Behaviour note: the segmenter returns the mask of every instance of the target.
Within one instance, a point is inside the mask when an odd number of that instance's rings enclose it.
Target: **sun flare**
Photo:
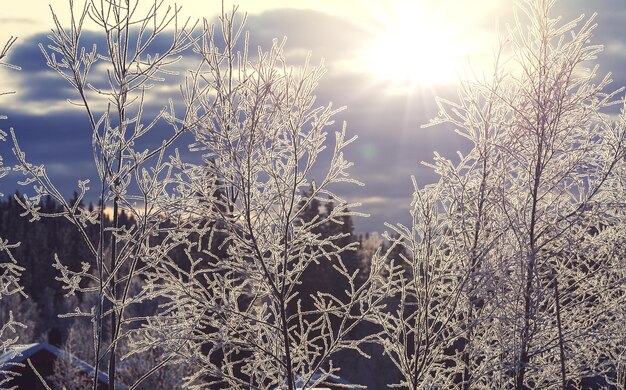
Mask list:
[[[364,47],[360,61],[373,76],[380,81],[384,81],[393,86],[414,86],[418,84],[439,84],[456,80],[461,69],[472,55],[490,45],[485,39],[484,33],[478,25],[477,20],[487,14],[493,6],[493,1],[485,1],[477,5],[472,2],[453,0],[438,2],[418,1],[388,3],[396,7],[373,11],[373,21],[371,31],[372,41]]]
[[[398,20],[398,24],[390,26],[386,29],[376,38],[366,54],[366,61],[371,67],[373,72],[380,77],[394,81],[409,81],[419,78],[427,77],[437,81],[444,80],[450,77],[453,69],[451,69],[460,48],[454,47],[456,44],[448,32],[440,25],[427,20],[413,20],[406,16],[406,20]]]

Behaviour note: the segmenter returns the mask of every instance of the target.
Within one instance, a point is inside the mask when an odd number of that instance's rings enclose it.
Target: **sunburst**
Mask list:
[[[494,1],[469,2],[457,0],[439,1],[412,1],[387,3],[387,7],[372,10],[373,20],[370,30],[373,40],[363,48],[359,61],[375,79],[387,82],[391,87],[412,86],[419,84],[440,84],[456,80],[459,73],[470,57],[491,46],[491,41],[477,21],[492,11]]]

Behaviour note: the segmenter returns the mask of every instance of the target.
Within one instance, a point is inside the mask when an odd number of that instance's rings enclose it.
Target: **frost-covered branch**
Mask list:
[[[27,326],[22,322],[15,318],[12,305],[10,300],[12,296],[16,294],[27,297],[20,283],[20,278],[25,268],[19,265],[17,260],[14,256],[13,251],[19,247],[20,243],[11,243],[0,236],[0,253],[7,261],[0,263],[0,303],[9,307],[8,313],[1,316],[0,327],[0,353],[11,353],[13,347],[19,345],[20,330],[25,329]],[[7,41],[0,52],[0,69],[7,68],[14,70],[19,70],[20,68],[5,61],[9,51],[18,38],[12,35]],[[0,373],[3,377],[0,381],[0,386],[9,384],[14,377],[18,375],[11,369],[20,368],[20,364],[10,364],[4,363],[0,365]],[[3,156],[0,154],[0,182],[9,172],[11,168],[3,166]],[[0,129],[0,142],[6,142],[7,133]],[[7,95],[15,93],[14,92],[0,91],[0,95]],[[0,114],[0,120],[7,119],[6,115]],[[5,196],[1,192],[0,197]]]
[[[430,165],[440,177],[440,211],[450,222],[449,241],[444,245],[448,254],[454,256],[467,281],[462,287],[461,309],[455,320],[459,331],[453,352],[447,351],[452,366],[451,378],[465,388],[517,388],[559,386],[563,388],[579,385],[583,377],[604,377],[611,381],[623,351],[623,341],[612,326],[621,314],[611,314],[614,301],[624,302],[623,258],[606,239],[618,240],[624,222],[615,212],[617,204],[624,201],[617,196],[625,150],[624,110],[616,117],[608,115],[611,107],[624,102],[616,96],[623,90],[609,92],[610,76],[597,77],[597,66],[588,68],[602,48],[589,43],[594,29],[593,18],[584,21],[582,17],[565,24],[549,15],[555,1],[547,0],[518,2],[519,16],[502,41],[492,79],[463,82],[456,102],[439,100],[440,113],[433,123],[447,123],[455,126],[459,134],[472,142],[474,148],[456,164],[440,156]],[[503,53],[512,53],[503,61]],[[598,346],[597,339],[607,340]]]
[[[48,45],[39,45],[49,67],[72,86],[79,98],[69,102],[83,107],[88,119],[86,126],[91,134],[95,166],[100,180],[95,189],[99,207],[92,211],[84,208],[82,200],[87,199],[91,184],[87,181],[78,181],[79,192],[72,204],[65,200],[43,166],[30,164],[18,143],[18,137],[13,135],[14,152],[19,162],[15,170],[25,175],[21,185],[32,186],[34,193],[18,200],[32,220],[63,217],[75,225],[90,251],[90,258],[81,259],[81,269],[70,269],[57,258],[54,265],[69,294],[97,292],[99,298],[94,308],[78,315],[93,313],[94,333],[94,387],[102,361],[108,360],[109,387],[114,389],[118,354],[117,347],[142,320],[128,321],[126,317],[130,308],[144,301],[145,293],[133,287],[154,257],[152,253],[166,253],[172,249],[157,238],[172,214],[171,209],[179,201],[174,194],[169,194],[174,172],[167,155],[175,153],[172,146],[187,129],[179,123],[187,123],[185,116],[178,120],[174,102],[155,101],[152,91],[156,85],[178,74],[174,66],[181,60],[181,55],[196,42],[192,35],[195,25],[188,20],[178,22],[180,7],[170,7],[157,0],[141,15],[137,1],[106,1],[84,0],[79,7],[69,1],[70,19],[66,24],[53,9],[52,16],[54,24]],[[84,30],[87,23],[94,23],[105,38],[106,44],[101,47],[83,40]],[[52,214],[41,213],[39,204],[44,196],[50,196],[61,204],[62,210]],[[170,133],[162,136],[162,142],[153,144],[153,135],[165,126],[171,128]],[[108,206],[112,212],[112,225],[105,224]],[[94,229],[100,230],[95,239],[88,233]],[[171,38],[169,45],[159,45]]]
[[[234,13],[222,13],[219,39],[215,29],[206,22],[203,38],[193,46],[204,62],[187,81],[184,96],[196,141],[192,148],[202,154],[202,164],[191,164],[176,160],[175,164],[181,171],[179,190],[185,200],[181,225],[189,235],[178,235],[184,244],[187,260],[183,265],[166,260],[158,263],[150,280],[154,293],[169,298],[163,306],[165,316],[151,320],[152,333],[173,349],[182,344],[180,359],[192,359],[198,371],[186,381],[193,388],[207,385],[240,388],[278,388],[315,387],[340,371],[331,360],[342,349],[359,349],[360,341],[349,339],[351,331],[383,303],[382,294],[374,297],[373,289],[382,287],[383,262],[373,263],[368,277],[361,278],[356,264],[344,262],[344,254],[356,250],[357,242],[345,242],[348,233],[339,233],[325,237],[315,231],[321,226],[343,223],[344,219],[357,214],[349,210],[359,205],[347,203],[332,191],[332,185],[339,183],[360,184],[349,177],[348,170],[352,164],[344,159],[343,151],[355,138],[346,138],[345,126],[335,133],[333,150],[326,151],[327,130],[338,110],[329,105],[316,107],[313,92],[324,72],[322,66],[289,67],[284,60],[283,42],[275,41],[268,51],[259,49],[255,57],[248,54],[248,40]],[[307,282],[307,275],[322,269],[329,271],[328,277],[338,282],[333,294]],[[305,211],[313,202],[332,200],[333,207],[311,219],[305,217]],[[323,158],[329,165],[318,180],[312,181],[313,168],[321,164]]]

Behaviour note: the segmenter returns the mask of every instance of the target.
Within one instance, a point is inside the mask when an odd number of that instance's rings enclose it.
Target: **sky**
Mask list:
[[[454,100],[459,80],[486,73],[497,41],[496,31],[506,31],[505,25],[513,20],[513,0],[394,0],[298,0],[243,0],[238,2],[225,1],[227,10],[237,3],[240,11],[248,14],[246,28],[250,33],[251,45],[269,49],[273,39],[286,37],[286,55],[290,65],[301,65],[309,52],[314,63],[324,60],[327,72],[316,92],[318,105],[347,106],[336,118],[337,124],[328,130],[338,130],[344,120],[347,124],[348,135],[357,135],[359,139],[346,150],[346,157],[355,163],[351,175],[364,183],[366,187],[340,186],[335,190],[350,201],[363,203],[359,211],[371,214],[369,218],[355,218],[357,232],[384,231],[384,223],[409,223],[409,208],[412,192],[411,175],[415,176],[420,186],[432,182],[437,178],[422,162],[432,161],[435,151],[450,158],[468,149],[468,144],[449,127],[422,128],[437,112],[435,96]],[[9,116],[0,129],[14,128],[22,149],[33,163],[45,163],[51,177],[66,196],[70,197],[79,179],[96,177],[91,150],[91,136],[85,112],[67,102],[77,96],[69,85],[47,66],[38,44],[48,45],[47,35],[53,25],[48,4],[57,12],[61,21],[68,20],[68,0],[19,0],[0,5],[0,40],[5,41],[11,36],[19,37],[7,61],[22,68],[19,72],[0,68],[0,91],[17,91],[14,95],[0,97],[0,112]],[[582,14],[590,16],[595,12],[598,25],[593,42],[606,46],[599,58],[600,75],[612,71],[615,89],[626,84],[626,4],[623,0],[559,0],[552,15],[561,15],[566,22]],[[221,9],[220,1],[180,0],[181,17],[215,19]],[[177,80],[170,80],[160,87],[158,96],[177,98]],[[0,192],[9,194],[18,189],[16,173],[0,182]],[[8,166],[12,163],[10,142],[0,143],[0,153]],[[93,25],[88,25],[84,40],[98,42],[98,35]],[[73,0],[79,8],[83,0]],[[151,3],[140,0],[140,6]]]

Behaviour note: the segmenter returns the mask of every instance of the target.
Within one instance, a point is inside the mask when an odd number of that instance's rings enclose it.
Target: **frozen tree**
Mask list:
[[[20,277],[24,269],[18,263],[14,256],[12,251],[18,247],[20,243],[12,243],[0,236],[0,254],[4,254],[8,260],[0,264],[0,353],[6,352],[13,346],[17,344],[21,335],[23,336],[25,331],[28,331],[26,324],[15,317],[13,310],[17,307],[16,303],[20,302],[26,296],[20,283]],[[20,68],[5,62],[6,58],[11,47],[16,42],[17,38],[12,36],[6,42],[0,53],[0,69],[6,68],[16,70]],[[0,365],[0,373],[4,374],[4,379],[0,381],[0,385],[5,384],[10,380],[13,375],[10,371],[11,367],[4,365]],[[3,158],[0,154],[0,180],[8,174],[10,168],[3,166]],[[0,142],[6,142],[7,133],[0,129]],[[8,95],[14,92],[0,91],[0,95]],[[0,113],[0,120],[6,119],[6,116]],[[5,196],[0,192],[0,197]]]
[[[0,264],[0,301],[5,298],[14,294],[19,294],[26,297],[19,282],[20,275],[25,270],[20,266],[11,251],[19,246],[19,243],[11,243],[0,236],[0,253],[5,254],[8,259],[7,262]],[[17,342],[17,338],[11,337],[17,333],[16,327],[23,327],[24,325],[18,322],[14,321],[13,313],[9,310],[7,318],[2,317],[0,332],[0,352],[4,352],[8,347]],[[0,52],[0,68],[8,68],[18,70],[19,68],[6,62],[5,59],[11,47],[17,39],[16,37],[10,37]],[[10,168],[3,166],[3,159],[0,154],[0,179],[6,176]],[[6,142],[6,133],[0,129],[0,142]],[[14,92],[0,92],[0,95],[6,95]],[[6,116],[0,114],[0,119],[6,119]],[[4,196],[1,192],[0,196]]]
[[[51,45],[42,48],[49,65],[73,86],[79,95],[76,104],[85,108],[93,136],[95,164],[100,178],[98,191],[101,207],[92,213],[80,206],[90,183],[79,181],[80,192],[73,203],[65,201],[42,167],[30,164],[13,135],[19,170],[26,176],[24,185],[34,184],[35,194],[18,199],[32,219],[61,216],[73,222],[83,236],[92,254],[79,270],[71,269],[55,256],[54,265],[69,294],[95,292],[99,301],[88,311],[79,309],[69,315],[91,318],[94,334],[94,364],[97,369],[107,358],[111,389],[114,385],[120,345],[124,345],[124,360],[156,352],[161,354],[130,388],[140,386],[164,364],[191,363],[195,369],[186,379],[188,386],[273,387],[313,387],[339,372],[331,357],[340,350],[359,349],[360,340],[350,340],[348,336],[353,328],[382,304],[385,294],[372,295],[372,288],[386,288],[380,279],[383,263],[372,262],[368,277],[357,283],[358,264],[345,264],[341,254],[356,250],[357,242],[345,242],[348,233],[339,229],[332,237],[324,237],[315,230],[321,225],[346,223],[353,207],[331,190],[334,183],[357,183],[347,175],[348,163],[341,152],[353,139],[345,139],[345,127],[335,133],[335,144],[319,182],[311,182],[312,173],[326,147],[327,129],[337,111],[330,106],[316,107],[312,93],[322,75],[322,67],[289,68],[284,62],[283,45],[276,41],[268,52],[260,50],[254,60],[247,58],[247,36],[239,50],[241,29],[233,27],[233,15],[222,13],[222,43],[215,38],[214,29],[205,23],[202,40],[195,40],[187,27],[176,24],[178,8],[157,17],[162,3],[155,3],[147,17],[136,17],[134,3],[86,1],[82,10],[74,10],[67,31],[55,13]],[[173,102],[144,125],[144,108],[150,86],[191,46],[203,61],[183,87],[184,116],[176,118]],[[313,295],[299,294],[304,273],[329,262],[345,290],[335,295],[322,290]],[[201,151],[201,165],[184,162],[178,153],[168,158],[169,146],[188,128],[195,137],[194,150]],[[84,50],[81,36],[84,22],[94,21],[107,36],[107,48]],[[154,149],[136,152],[135,147],[148,132],[163,123],[173,127],[173,134]],[[149,55],[150,45],[171,21],[176,27],[172,44],[164,53]],[[327,212],[309,221],[300,215],[310,202],[323,200],[334,202]],[[131,307],[150,299],[162,302],[157,314],[133,317]],[[63,206],[61,213],[45,214],[37,207],[42,197],[49,195]],[[107,68],[108,87],[89,82],[92,72]],[[91,242],[86,230],[93,224],[101,230],[97,242]],[[105,227],[103,215],[105,206],[112,206],[113,224]],[[97,115],[101,95],[107,98],[106,109]],[[129,224],[120,223],[120,216],[130,214],[134,221]],[[173,254],[178,251],[186,255],[186,264]]]
[[[624,122],[622,117],[613,123],[603,111],[613,103],[615,93],[604,93],[610,80],[607,75],[594,85],[597,67],[585,69],[585,63],[594,60],[601,47],[588,44],[594,27],[590,19],[575,31],[577,21],[560,25],[548,15],[554,1],[535,1],[522,5],[531,23],[529,29],[515,32],[515,64],[520,67],[521,76],[512,78],[509,93],[499,97],[500,103],[512,108],[506,131],[499,142],[502,149],[504,176],[500,204],[502,213],[510,224],[503,246],[505,257],[501,263],[497,291],[503,337],[499,346],[510,374],[505,383],[520,389],[526,386],[547,386],[559,383],[565,388],[571,380],[602,370],[602,352],[593,347],[595,335],[612,322],[601,306],[593,305],[595,297],[609,294],[603,281],[616,257],[597,258],[586,248],[594,230],[599,228],[597,214],[604,205],[598,195],[624,154]]]
[[[588,304],[593,307],[599,307],[603,309],[602,323],[602,333],[597,332],[598,342],[602,347],[602,352],[609,363],[608,369],[612,372],[606,379],[617,388],[624,388],[626,384],[626,334],[622,326],[626,320],[625,290],[626,272],[624,247],[626,249],[626,230],[623,225],[626,220],[625,208],[626,192],[626,166],[623,159],[616,166],[616,173],[607,179],[607,183],[600,194],[601,214],[594,230],[594,236],[587,246],[586,257],[597,260],[588,263],[590,267],[589,271],[600,274],[596,279],[596,284],[588,286],[588,290],[596,292],[590,298]]]
[[[19,266],[11,251],[16,248],[20,244],[12,244],[0,237],[0,253],[4,253],[8,257],[9,261],[5,263],[1,264],[0,287],[0,298],[17,293],[24,294],[19,283],[19,278],[23,268]],[[20,69],[19,68],[4,61],[11,47],[18,38],[12,36],[6,43],[0,53],[0,68]],[[0,180],[9,173],[10,168],[3,166],[3,158],[0,154]],[[0,129],[0,142],[6,142],[6,133]],[[0,114],[0,120],[7,119],[5,115]],[[5,95],[13,93],[13,92],[2,92],[0,95]],[[6,346],[3,344],[3,352]],[[0,196],[5,196],[1,192]],[[8,323],[3,321],[3,325]],[[2,331],[6,330],[3,326]],[[0,338],[4,341],[5,337]],[[4,335],[3,331],[0,336]]]
[[[596,81],[597,67],[586,68],[603,48],[589,44],[595,26],[590,18],[579,27],[582,17],[565,24],[549,16],[554,0],[530,0],[518,3],[519,16],[499,52],[512,54],[510,59],[496,62],[492,80],[462,84],[458,102],[440,100],[440,114],[435,123],[451,123],[474,144],[473,150],[456,166],[442,158],[432,164],[441,176],[443,212],[453,221],[448,251],[457,254],[467,282],[462,285],[463,308],[455,320],[461,333],[455,352],[451,351],[450,365],[457,369],[456,380],[468,388],[518,388],[580,385],[582,378],[608,374],[623,355],[623,340],[618,337],[614,327],[623,316],[623,310],[612,311],[624,300],[623,258],[611,243],[622,229],[622,220],[615,218],[615,203],[606,200],[624,157],[624,112],[616,116],[609,115],[609,107],[617,103],[617,92],[606,92],[610,81],[609,75]],[[522,16],[528,20],[528,26],[522,26]]]
[[[456,320],[458,336],[454,348],[459,351],[456,371],[452,375],[465,389],[474,388],[483,376],[491,371],[491,361],[481,346],[483,336],[488,334],[493,319],[490,314],[493,283],[492,279],[494,260],[498,258],[497,245],[507,225],[501,218],[497,194],[502,184],[502,160],[498,143],[509,113],[509,106],[493,103],[505,90],[504,72],[499,64],[502,54],[499,50],[495,57],[496,61],[492,78],[481,83],[462,82],[458,92],[459,104],[439,100],[440,116],[432,121],[429,126],[447,123],[454,125],[457,133],[471,141],[474,147],[465,155],[458,154],[460,161],[456,164],[437,154],[434,163],[427,163],[438,176],[440,212],[445,215],[448,236],[447,249],[455,258],[461,280],[459,309]]]
[[[398,267],[401,273],[393,272],[388,283],[393,286],[392,295],[387,297],[391,302],[387,308],[377,314],[376,321],[384,330],[378,335],[378,340],[384,348],[384,352],[393,362],[401,375],[402,381],[391,386],[413,389],[440,387],[448,388],[453,387],[453,377],[448,373],[449,351],[456,339],[456,322],[463,285],[466,281],[456,253],[450,249],[454,244],[454,238],[451,234],[450,219],[441,211],[443,194],[439,185],[431,185],[419,190],[414,178],[415,190],[411,207],[411,226],[389,225],[394,234],[384,233],[391,244],[386,253],[377,252],[374,257],[381,257],[391,264],[391,268]]]
[[[195,40],[191,35],[195,26],[187,21],[178,23],[179,7],[169,8],[161,1],[152,2],[144,14],[140,13],[139,2],[126,0],[103,1],[87,0],[78,8],[70,1],[71,16],[67,26],[53,13],[54,26],[48,46],[40,45],[49,67],[53,69],[75,89],[77,98],[72,103],[83,108],[87,116],[86,126],[92,138],[94,160],[99,180],[96,186],[99,208],[92,212],[81,205],[90,185],[88,180],[78,181],[79,193],[73,203],[66,201],[49,177],[44,166],[29,164],[13,133],[14,151],[19,164],[15,168],[26,176],[23,185],[33,185],[34,194],[18,199],[33,221],[45,217],[69,219],[80,232],[90,251],[90,257],[82,260],[82,269],[70,269],[56,255],[53,266],[59,271],[58,280],[64,284],[69,295],[79,292],[97,292],[97,304],[88,311],[78,309],[69,316],[84,316],[90,320],[93,328],[94,352],[93,363],[96,368],[93,380],[94,389],[101,364],[108,359],[109,386],[113,390],[118,357],[117,344],[142,320],[125,315],[129,306],[141,303],[145,294],[140,290],[133,296],[130,290],[131,283],[140,276],[152,257],[152,252],[168,251],[150,239],[159,233],[160,226],[168,217],[168,208],[174,201],[165,193],[172,171],[167,156],[173,144],[186,129],[175,121],[175,106],[172,101],[154,114],[152,88],[168,76],[176,75],[174,66]],[[85,23],[94,23],[107,42],[103,48],[82,39]],[[50,196],[63,207],[59,213],[42,213],[39,204],[43,196]],[[161,132],[162,142],[153,143],[156,130],[171,127],[171,133]],[[111,226],[105,226],[105,207],[110,207],[113,221]],[[88,231],[95,225],[99,230],[97,241],[90,241]]]
[[[70,0],[71,17],[66,26],[55,12],[50,44],[40,46],[47,62],[77,92],[70,102],[84,109],[99,180],[95,187],[99,208],[83,208],[91,183],[79,180],[77,197],[67,202],[41,165],[30,164],[11,130],[17,166],[32,194],[16,198],[31,219],[65,218],[75,226],[90,252],[78,270],[56,254],[53,263],[68,295],[83,293],[83,305],[67,315],[90,320],[93,344],[86,348],[96,369],[90,386],[97,387],[97,374],[106,364],[112,390],[120,373],[132,388],[164,385],[197,388],[289,389],[317,387],[341,373],[339,352],[354,351],[368,357],[363,343],[378,343],[402,376],[393,386],[412,389],[460,386],[465,389],[580,387],[590,378],[623,387],[626,377],[624,230],[626,113],[611,111],[621,91],[608,92],[610,77],[597,78],[597,67],[588,68],[602,47],[589,44],[595,25],[582,17],[566,24],[549,16],[554,0],[522,0],[515,24],[502,39],[491,77],[461,84],[457,102],[439,99],[440,114],[431,124],[452,124],[473,146],[455,162],[438,155],[429,165],[439,177],[438,183],[414,190],[410,225],[390,225],[384,240],[374,237],[360,249],[367,259],[366,267],[352,254],[360,248],[351,237],[351,217],[357,207],[335,193],[341,185],[358,185],[342,152],[355,139],[347,137],[345,125],[335,129],[332,149],[328,134],[340,109],[318,105],[313,93],[324,73],[323,65],[288,66],[282,41],[274,41],[268,50],[249,51],[249,39],[235,13],[222,12],[218,29],[205,21],[197,37],[194,24],[178,22],[179,7],[168,8],[160,1],[149,2],[144,15],[137,0],[85,0],[79,8]],[[1,266],[0,299],[23,294],[18,280],[22,271],[12,254],[17,245],[0,239],[0,249],[10,260]],[[181,88],[181,101],[156,102],[158,85],[189,64],[179,59],[198,58]],[[15,342],[17,320],[9,313],[0,330],[3,350]],[[94,23],[107,42],[101,47],[86,41],[86,23]],[[40,206],[45,195],[62,205],[59,211],[45,213]],[[177,152],[184,132],[193,138],[190,154]],[[372,332],[357,340],[354,336],[360,323]],[[14,41],[12,37],[0,54],[0,63]],[[105,207],[111,211],[112,223],[105,223]],[[166,373],[158,370],[166,365],[178,367]],[[59,370],[57,385],[67,380]],[[316,286],[314,274],[326,278]],[[0,164],[0,179],[9,171]]]
[[[382,236],[377,232],[372,232],[367,234],[360,240],[359,253],[359,257],[361,261],[361,266],[359,267],[365,271],[369,270],[369,265],[373,256],[374,256],[377,250],[383,246],[384,240]]]
[[[20,243],[12,244],[0,237],[0,251],[8,256],[9,261],[0,264],[1,273],[0,278],[0,307],[7,305],[12,309],[14,305],[8,302],[16,294],[26,297],[22,287],[19,283],[20,274],[24,271],[23,267],[19,266],[11,251],[17,247]],[[3,352],[18,341],[17,334],[21,332],[18,328],[26,327],[23,323],[16,321],[13,313],[10,309],[5,317],[3,314],[0,320],[0,350]]]
[[[359,350],[359,343],[366,340],[351,340],[348,336],[354,327],[382,304],[384,294],[372,295],[373,286],[386,287],[379,281],[383,264],[373,260],[366,281],[357,284],[358,273],[357,264],[347,264],[341,254],[357,249],[358,242],[344,243],[345,231],[325,238],[318,231],[318,227],[331,223],[341,225],[358,205],[349,204],[332,190],[337,183],[358,183],[346,172],[352,164],[344,159],[343,151],[355,138],[346,139],[345,126],[336,131],[332,150],[326,151],[328,129],[337,111],[330,105],[316,107],[313,92],[324,72],[322,66],[289,67],[285,61],[282,42],[275,41],[268,51],[259,49],[255,57],[248,55],[248,37],[242,37],[243,22],[235,23],[235,11],[221,15],[221,35],[205,23],[205,33],[194,49],[203,59],[202,65],[187,81],[184,96],[196,141],[192,148],[202,154],[201,165],[177,161],[181,171],[179,192],[185,201],[173,239],[184,240],[187,259],[183,264],[162,260],[156,264],[150,282],[156,294],[167,298],[162,315],[151,319],[152,333],[165,348],[178,351],[178,359],[193,363],[195,373],[186,380],[190,388],[223,388],[282,389],[311,388],[340,373],[332,358],[337,352],[347,349]],[[334,293],[318,290],[305,294],[301,288],[305,274],[331,263],[327,277],[339,280],[343,289]],[[321,203],[330,199],[334,206],[311,218],[304,217],[304,211],[313,202]]]

